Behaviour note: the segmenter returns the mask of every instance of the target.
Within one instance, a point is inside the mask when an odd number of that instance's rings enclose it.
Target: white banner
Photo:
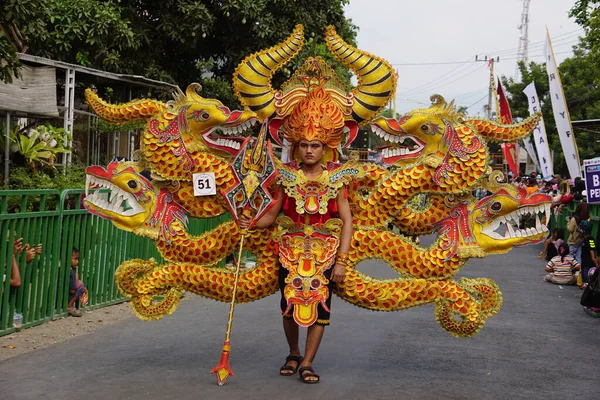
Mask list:
[[[534,129],[534,140],[541,172],[545,180],[551,179],[554,175],[552,159],[551,158],[543,117],[542,117],[538,125]],[[534,82],[532,82],[522,91],[527,96],[530,115],[542,110],[541,109]]]
[[[563,91],[557,66],[551,44],[549,33],[547,31],[547,36],[545,46],[546,67],[549,79],[550,94],[555,121],[563,152],[571,179],[581,177],[580,164],[578,152],[568,110]]]
[[[538,158],[537,157],[533,143],[530,136],[528,136],[523,139],[523,145],[529,157],[530,157],[533,162],[535,166],[537,171],[541,171],[541,169]]]

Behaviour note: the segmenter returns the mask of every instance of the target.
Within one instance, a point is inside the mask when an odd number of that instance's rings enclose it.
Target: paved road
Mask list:
[[[189,295],[174,315],[157,322],[147,322],[131,319],[58,345],[0,362],[0,399],[266,399],[445,399],[600,399],[597,371],[600,337],[600,320],[589,317],[578,304],[578,288],[557,286],[541,282],[542,262],[534,256],[540,252],[539,245],[514,250],[508,254],[471,261],[461,272],[461,276],[494,278],[504,293],[504,305],[500,312],[489,320],[479,334],[469,339],[459,339],[451,336],[436,325],[432,305],[395,313],[375,313],[360,309],[334,299],[333,324],[327,331],[315,366],[323,381],[318,385],[304,385],[296,378],[278,377],[278,370],[287,352],[277,312],[278,300],[275,296],[250,305],[236,307],[231,365],[236,375],[223,387],[218,387],[209,371],[219,359],[228,306]],[[376,263],[360,267],[378,277],[390,277],[385,266]]]

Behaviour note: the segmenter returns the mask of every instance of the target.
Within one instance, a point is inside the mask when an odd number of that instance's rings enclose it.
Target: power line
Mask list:
[[[414,63],[392,64],[390,65],[394,66],[419,66],[436,65],[469,64],[476,63],[476,61],[469,60],[467,61],[459,61],[437,62]],[[553,48],[556,48],[576,43],[579,41],[573,41],[557,44],[553,40]],[[517,57],[508,57],[509,55],[512,56],[512,54],[508,54],[504,56],[500,55],[500,60],[517,59]],[[542,50],[544,46],[540,46],[540,47],[532,50]],[[449,73],[453,71],[452,69]],[[531,47],[528,48],[531,50]]]
[[[551,38],[554,47],[560,47],[556,44],[566,41],[570,42],[559,44],[561,46],[579,41],[577,40],[571,40],[575,37],[577,37],[584,32],[583,28],[552,37]],[[466,61],[451,61],[433,62],[411,63],[391,63],[392,66],[415,66],[438,65],[442,65],[461,64],[471,62],[468,60]],[[503,54],[517,54],[518,48],[505,49],[505,50],[490,52],[479,52],[476,54],[494,54],[498,56],[502,59]],[[528,49],[530,50],[538,48],[539,49],[543,48],[545,44],[545,38],[544,40],[535,42],[529,44]]]
[[[487,92],[482,98],[477,101],[466,108],[467,109],[468,109],[479,103],[488,97],[488,96]]]
[[[474,91],[460,94],[456,96],[454,96],[454,99],[471,96],[481,92],[489,90],[486,88],[482,88],[484,89],[479,89]]]
[[[458,64],[462,64],[470,62],[471,61],[451,61],[449,62],[436,62],[416,63],[394,63],[390,65],[395,66],[415,66],[434,65],[443,65]]]
[[[434,82],[436,82],[444,78],[453,73],[457,74],[459,69],[460,70],[465,70],[469,68],[468,64],[471,64],[470,60],[467,60],[462,62],[459,66],[454,68],[448,72],[434,79],[416,87],[408,90],[411,91],[419,90],[424,87],[425,87]],[[464,66],[468,66],[465,69]]]
[[[432,83],[426,87],[423,88],[417,91],[416,90],[410,91],[410,95],[414,95],[429,91],[435,87],[436,89],[442,87],[446,86],[457,81],[462,79],[478,71],[487,66],[485,64],[481,64],[478,68],[473,69],[467,73],[459,76],[454,79],[445,81],[441,84],[436,83]]]
[[[551,38],[553,42],[557,40],[562,40],[561,37],[572,34],[576,32],[578,32],[576,34],[571,36],[576,36],[586,32],[581,28],[574,30],[563,34],[551,37]],[[513,52],[519,49],[517,48],[510,48],[510,49],[488,52],[480,52],[482,53],[486,53],[501,54],[507,52]],[[532,43],[531,43],[529,47],[534,46],[545,43],[545,39],[540,41],[539,41]]]
[[[473,67],[474,64],[470,61],[464,61],[460,66],[456,67],[449,71],[439,76],[416,87],[411,88],[409,91],[413,92],[414,91],[418,91],[430,86],[437,84],[437,82],[443,81],[445,79],[449,79],[461,73],[465,72],[469,69]]]
[[[565,51],[561,52],[556,52],[554,53],[555,55],[560,54],[567,54],[572,52],[570,51]],[[529,57],[544,57],[544,55],[542,52],[541,54],[536,54]],[[507,58],[503,58],[503,60],[510,60],[517,59],[517,57],[511,57]]]

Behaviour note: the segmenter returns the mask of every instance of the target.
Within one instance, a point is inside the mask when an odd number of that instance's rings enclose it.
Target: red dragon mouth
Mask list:
[[[388,142],[394,143],[390,146],[384,146],[377,148],[383,153],[383,162],[388,165],[392,165],[400,160],[417,158],[425,151],[426,143],[416,137],[409,135],[393,135],[388,133],[374,123],[371,128],[374,133]]]
[[[250,128],[257,122],[257,118],[251,118],[243,122],[236,124],[236,120],[240,118],[241,112],[232,112],[231,116],[227,120],[224,125],[214,127],[202,133],[202,137],[208,147],[225,152],[232,155],[236,155],[241,147],[241,146],[246,137],[238,136],[238,135]]]

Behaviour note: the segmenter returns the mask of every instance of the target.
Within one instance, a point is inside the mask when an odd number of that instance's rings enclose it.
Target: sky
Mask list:
[[[501,57],[494,67],[496,75],[515,77],[516,61],[521,33],[519,28],[523,11],[523,0],[351,0],[345,9],[345,13],[359,29],[357,39],[359,48],[386,59],[398,70],[399,77],[396,95],[396,110],[400,113],[430,105],[429,97],[438,92],[448,101],[455,99],[457,104],[468,107],[468,115],[484,114],[483,106],[488,103],[489,71],[486,62],[474,62],[476,55],[480,59],[486,56]],[[529,21],[528,34],[529,42],[528,61],[543,62],[543,49],[547,27],[549,31],[558,63],[572,55],[572,48],[584,31],[567,15],[575,0],[531,0],[529,7]]]

